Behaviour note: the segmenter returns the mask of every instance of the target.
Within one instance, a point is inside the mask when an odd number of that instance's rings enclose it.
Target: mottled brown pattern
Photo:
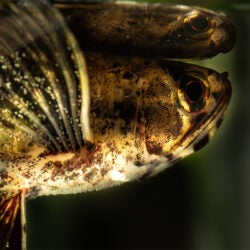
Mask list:
[[[176,109],[168,109],[165,107],[159,107],[157,108],[153,107],[152,109],[144,110],[144,114],[147,120],[146,127],[146,143],[149,153],[153,153],[158,155],[162,154],[162,146],[167,142],[171,140],[175,140],[181,133],[182,129],[182,118]]]
[[[6,171],[0,171],[0,180],[1,180],[0,184],[0,188],[4,187],[8,182],[9,180],[10,182],[8,172]]]
[[[56,4],[66,18],[74,33],[69,30],[65,21],[58,11],[45,1],[40,0],[26,1],[11,1],[5,0],[0,3],[0,152],[0,249],[5,248],[18,211],[24,211],[24,199],[30,199],[43,195],[76,193],[106,188],[126,182],[154,175],[201,147],[210,139],[221,122],[226,108],[230,99],[231,89],[225,73],[220,74],[212,70],[178,61],[168,60],[164,58],[202,58],[228,51],[233,46],[235,39],[235,32],[231,23],[223,14],[197,7],[157,4],[102,3],[98,4]],[[19,234],[25,233],[25,217],[21,213],[22,223]],[[9,247],[16,248],[11,242]]]

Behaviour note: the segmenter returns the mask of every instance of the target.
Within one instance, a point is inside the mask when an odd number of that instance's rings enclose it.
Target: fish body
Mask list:
[[[159,57],[158,52],[153,57],[140,51],[139,41],[134,48],[130,40],[125,43],[132,47],[130,54],[125,56],[117,52],[118,45],[122,43],[115,34],[113,38],[118,41],[112,54],[108,48],[100,49],[86,46],[82,37],[78,37],[81,32],[71,32],[61,14],[52,6],[44,1],[26,1],[13,4],[9,1],[2,1],[0,7],[0,88],[0,248],[4,249],[9,243],[12,248],[14,244],[9,240],[12,230],[16,223],[15,218],[21,217],[21,234],[25,235],[25,200],[43,195],[76,193],[102,189],[126,182],[155,175],[181,159],[203,147],[211,138],[221,123],[231,95],[231,88],[225,72],[221,74],[209,69],[177,61],[165,59],[166,55]],[[193,49],[185,54],[175,52],[169,57],[187,58],[208,56],[212,54],[202,54]],[[69,19],[79,16],[70,10],[70,14],[64,12],[65,7],[56,6],[61,10],[69,24],[80,23],[80,19],[71,23]],[[224,15],[219,26],[232,29]],[[152,5],[141,5],[145,14]],[[23,237],[22,246],[25,250],[25,237]],[[167,35],[176,39],[172,31]],[[187,7],[178,7],[185,13]],[[131,7],[125,13],[133,13]],[[154,20],[157,14],[150,14]],[[201,9],[192,7],[194,12]],[[210,14],[204,14],[209,20]],[[225,43],[225,50],[230,49]],[[139,6],[135,5],[134,13]],[[217,19],[222,18],[219,13]],[[99,39],[92,37],[93,41]]]
[[[92,140],[88,141],[74,150],[62,148],[62,152],[49,149],[46,144],[41,143],[38,138],[34,138],[28,133],[18,138],[20,131],[11,134],[17,138],[4,139],[9,153],[2,157],[2,173],[5,177],[6,183],[2,189],[10,192],[14,186],[16,190],[26,190],[28,198],[34,198],[40,195],[83,192],[92,190],[101,189],[125,182],[156,174],[180,159],[200,148],[199,143],[206,137],[207,143],[217,127],[213,124],[220,120],[230,98],[230,85],[224,74],[219,74],[211,70],[193,65],[165,60],[147,61],[140,58],[126,59],[118,57],[100,55],[100,53],[86,54],[90,84],[90,97],[91,101],[90,116],[90,126],[92,130]],[[192,110],[192,104],[184,92],[188,88],[184,84],[194,84],[193,88],[203,88],[196,107]],[[22,121],[17,117],[15,121],[17,124]],[[178,82],[183,79],[183,88]],[[213,86],[214,81],[218,84]],[[56,97],[52,95],[52,100]]]
[[[59,3],[54,4],[59,9],[66,19],[69,26],[74,33],[84,50],[91,50],[106,51],[117,54],[158,58],[184,58],[188,59],[195,58],[200,59],[214,56],[221,52],[225,53],[231,50],[235,42],[235,30],[232,24],[224,14],[196,6],[144,3],[139,4],[134,2],[88,2],[84,3],[73,3],[69,4]]]

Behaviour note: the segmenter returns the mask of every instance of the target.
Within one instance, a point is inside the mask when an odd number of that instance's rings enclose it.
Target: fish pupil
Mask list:
[[[201,17],[196,17],[191,20],[190,21],[190,27],[191,27],[193,31],[199,32],[203,32],[207,30],[209,27],[209,22],[207,18]]]
[[[188,82],[185,89],[185,95],[187,100],[192,103],[199,102],[200,102],[204,95],[204,86],[201,81],[196,80],[192,80]]]

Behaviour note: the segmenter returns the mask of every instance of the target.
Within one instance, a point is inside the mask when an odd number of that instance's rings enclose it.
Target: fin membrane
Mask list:
[[[22,241],[22,234],[23,229],[21,221],[21,212],[22,202],[24,202],[23,198],[21,193],[18,194],[10,198],[6,198],[6,196],[0,196],[0,248],[1,250],[6,249],[21,249]]]

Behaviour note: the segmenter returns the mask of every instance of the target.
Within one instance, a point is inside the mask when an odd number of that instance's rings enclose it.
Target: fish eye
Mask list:
[[[203,16],[196,16],[188,19],[186,23],[186,30],[190,32],[190,33],[197,34],[204,33],[206,32],[211,28],[212,24],[211,20],[207,17]]]
[[[206,100],[208,93],[208,88],[206,84],[202,81],[199,79],[194,77],[184,76],[179,81],[179,86],[178,93],[179,101],[182,106],[186,111],[191,112],[198,112],[203,109],[203,108],[206,104]]]
[[[206,17],[198,16],[199,17],[192,18],[189,23],[191,28],[195,31],[200,32],[205,32],[208,28],[209,30],[210,24],[210,23],[208,19]]]
[[[204,95],[205,87],[203,83],[199,80],[191,80],[186,84],[184,91],[186,99],[187,100],[191,103],[199,102],[203,97]]]

